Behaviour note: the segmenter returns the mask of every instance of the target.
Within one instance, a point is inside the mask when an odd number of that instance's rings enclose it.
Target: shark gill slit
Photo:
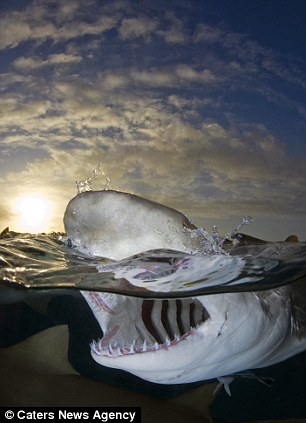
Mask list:
[[[155,339],[158,344],[164,344],[167,340],[174,341],[178,336],[181,337],[190,332],[194,328],[203,323],[210,317],[207,311],[199,301],[195,300],[183,300],[178,299],[174,300],[144,300],[142,306],[142,319],[147,330]],[[158,302],[161,302],[160,313],[158,322],[152,312]],[[170,313],[171,307],[172,309],[172,313]]]

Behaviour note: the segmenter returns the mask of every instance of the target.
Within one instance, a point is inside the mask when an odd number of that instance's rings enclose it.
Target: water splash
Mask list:
[[[243,217],[242,222],[234,228],[234,230],[225,234],[221,237],[218,231],[217,226],[214,225],[211,232],[209,232],[203,227],[195,229],[186,229],[190,234],[191,237],[196,237],[200,236],[201,240],[202,240],[200,248],[194,254],[207,255],[228,255],[228,253],[223,249],[223,245],[227,240],[232,242],[234,246],[237,241],[234,237],[236,236],[241,229],[243,227],[250,224],[254,220],[249,216],[245,216],[247,217]]]
[[[94,182],[99,179],[104,179],[105,186],[104,186],[103,190],[108,190],[110,186],[111,180],[111,179],[107,177],[103,169],[103,167],[102,163],[99,163],[95,169],[94,169],[89,177],[89,178],[84,181],[76,181],[77,188],[78,190],[78,194],[88,191],[92,191]]]

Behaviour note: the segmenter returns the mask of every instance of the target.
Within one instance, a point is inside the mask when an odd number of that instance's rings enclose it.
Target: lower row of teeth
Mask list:
[[[172,346],[177,344],[185,339],[189,336],[194,334],[197,328],[191,328],[191,330],[183,335],[175,335],[173,339],[166,338],[164,343],[160,344],[156,342],[153,344],[148,344],[145,339],[142,345],[136,344],[135,339],[130,346],[122,346],[117,343],[112,344],[111,342],[106,346],[102,344],[103,339],[96,341],[92,341],[91,345],[90,345],[92,352],[100,356],[113,357],[117,357],[125,355],[129,355],[137,353],[154,352],[163,349],[167,349]]]

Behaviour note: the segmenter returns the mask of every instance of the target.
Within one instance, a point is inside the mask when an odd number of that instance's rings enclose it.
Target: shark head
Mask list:
[[[258,292],[234,292],[166,299],[166,292],[163,299],[153,293],[151,299],[118,294],[92,291],[81,291],[99,323],[103,333],[102,339],[92,341],[91,353],[94,360],[104,366],[125,370],[148,381],[163,384],[180,384],[221,377],[248,369],[266,366],[284,360],[305,348],[306,330],[303,339],[296,335],[295,313],[293,302],[292,286],[288,285],[277,289]],[[131,194],[114,191],[98,191],[79,194],[69,202],[65,213],[64,222],[67,234],[75,248],[88,255],[120,260],[152,249],[169,249],[190,253],[198,251],[202,241],[194,227],[184,215],[175,210]],[[210,278],[218,278],[222,272],[225,282],[233,277],[238,268],[241,277],[256,276],[259,261],[252,262],[251,268],[244,265],[244,260],[230,256],[216,256],[206,265],[219,267],[219,274],[212,268]],[[162,290],[170,284],[168,279],[158,278],[152,285],[152,290]],[[139,274],[122,274],[122,268],[119,272],[119,280],[126,280],[137,285]],[[181,271],[184,267],[179,265],[172,282],[176,282],[175,277],[183,278]],[[145,269],[144,278],[150,272],[154,274],[154,269]],[[189,290],[187,282],[182,289]],[[131,273],[130,265],[124,267]],[[305,329],[306,316],[303,316]],[[304,305],[296,310],[305,309]]]
[[[262,367],[284,359],[293,352],[284,347],[291,333],[291,306],[288,300],[290,288],[285,287],[276,291],[219,294],[180,299],[145,299],[114,294],[82,291],[84,296],[100,325],[104,335],[102,339],[93,341],[91,345],[91,353],[94,360],[104,366],[125,370],[148,381],[164,384],[172,384],[187,383],[215,378],[252,368]]]
[[[71,200],[67,206],[64,217],[64,224],[66,232],[74,247],[83,253],[92,256],[98,256],[118,260],[147,250],[167,248],[187,252],[193,252],[199,248],[201,241],[199,237],[195,236],[191,237],[186,229],[197,229],[186,216],[176,210],[132,194],[110,190],[90,191],[79,194]]]

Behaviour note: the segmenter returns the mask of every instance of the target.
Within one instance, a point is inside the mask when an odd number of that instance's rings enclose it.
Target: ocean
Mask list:
[[[306,244],[295,242],[271,243],[249,237],[236,231],[231,239],[209,238],[209,242],[217,243],[208,247],[206,238],[206,249],[200,253],[191,254],[165,249],[146,251],[119,261],[85,255],[76,249],[64,233],[40,234],[23,234],[5,230],[0,237],[0,340],[3,351],[23,346],[27,356],[27,341],[54,328],[69,327],[66,334],[67,352],[61,352],[63,361],[70,371],[97,383],[104,384],[148,397],[163,399],[179,398],[201,389],[209,383],[216,384],[213,380],[195,380],[190,383],[154,383],[132,374],[124,370],[101,366],[92,359],[90,348],[93,339],[103,339],[103,332],[97,321],[98,310],[93,307],[90,298],[101,298],[94,307],[109,307],[111,313],[118,298],[133,298],[143,304],[142,316],[148,331],[158,344],[173,346],[176,342],[169,310],[175,308],[177,336],[183,339],[185,332],[190,333],[208,319],[203,310],[193,299],[199,297],[220,294],[279,291],[283,286],[291,286],[305,279],[306,265]],[[305,357],[304,352],[282,363],[255,372],[258,377],[271,376],[276,380],[271,387],[264,386],[255,378],[237,376],[232,385],[232,398],[222,391],[217,394],[211,406],[211,413],[217,418],[227,421],[252,421],[264,419],[306,418],[306,410],[298,400],[304,391]],[[7,385],[2,381],[4,395],[0,398],[1,405],[22,404],[45,404],[43,399],[37,399],[33,393],[28,399],[24,393],[19,403],[11,390],[7,391]],[[154,322],[152,307],[160,301],[161,305],[160,318],[163,329],[150,328]],[[54,339],[50,336],[50,345],[43,344],[47,351],[52,350]],[[295,386],[292,395],[288,394],[293,389],[292,374],[301,386]],[[150,309],[151,317],[150,323],[144,317],[145,309]],[[250,403],[240,401],[242,395],[250,397]],[[143,353],[136,341],[134,348],[136,352]],[[255,406],[252,399],[255,391],[258,399]],[[274,400],[287,396],[287,402]],[[30,373],[32,364],[28,361],[26,366]],[[56,350],[50,360],[56,361]],[[270,407],[272,399],[278,407]],[[280,394],[282,386],[286,394]],[[51,363],[45,363],[48,370]],[[188,314],[184,303],[188,304]],[[168,340],[162,337],[165,332]],[[291,379],[286,382],[289,373]]]

